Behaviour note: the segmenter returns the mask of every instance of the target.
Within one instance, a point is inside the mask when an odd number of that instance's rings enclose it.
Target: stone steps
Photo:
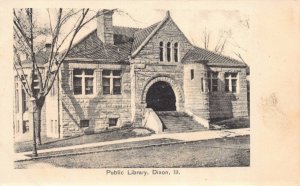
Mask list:
[[[207,130],[207,128],[206,128],[197,122],[191,117],[187,114],[183,112],[169,111],[157,111],[156,113],[162,122],[164,126],[164,132],[187,132],[196,131]]]

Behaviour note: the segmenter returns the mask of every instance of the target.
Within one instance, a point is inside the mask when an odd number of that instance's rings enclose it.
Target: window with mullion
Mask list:
[[[27,96],[27,95],[24,89],[22,89],[22,100],[23,102],[22,107],[22,111],[23,113],[27,111],[28,111],[29,108],[28,107],[27,99],[28,101]]]
[[[103,94],[105,95],[110,94],[110,78],[107,78],[103,77]]]
[[[92,95],[94,92],[93,85],[94,87],[94,70],[90,69],[74,69],[73,74],[73,83],[74,95]]]
[[[85,93],[86,95],[93,94],[93,78],[91,77],[86,77],[85,80]]]
[[[73,80],[74,88],[74,94],[77,95],[81,95],[82,93],[82,77],[77,77],[75,76]]]
[[[113,94],[121,94],[121,78],[114,78],[113,81]]]
[[[121,94],[121,70],[103,70],[102,76],[103,86],[103,94],[106,95],[116,95]]]
[[[208,88],[209,92],[214,92],[218,91],[218,85],[219,87],[218,82],[218,72],[208,72]]]
[[[237,86],[238,82],[236,81],[238,81],[237,76],[239,74],[235,73],[225,73],[225,92],[229,92],[236,93],[237,91]]]

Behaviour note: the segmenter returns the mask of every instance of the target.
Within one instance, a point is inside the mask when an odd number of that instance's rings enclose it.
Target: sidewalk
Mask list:
[[[238,136],[249,135],[250,133],[250,129],[248,128],[245,128],[241,129],[219,130],[214,130],[202,131],[186,133],[167,133],[155,134],[150,136],[133,138],[112,141],[93,143],[71,146],[55,148],[40,150],[38,150],[38,153],[57,152],[71,150],[86,148],[91,148],[104,146],[116,144],[121,144],[141,141],[167,138],[168,139],[172,139],[179,140],[184,142],[188,142],[206,140],[227,137],[233,137]],[[30,152],[24,152],[22,153],[15,153],[15,158],[14,156],[15,161],[29,160],[34,159],[28,156],[32,153]],[[154,146],[152,145],[147,145],[150,146]],[[117,149],[120,150],[122,149]]]

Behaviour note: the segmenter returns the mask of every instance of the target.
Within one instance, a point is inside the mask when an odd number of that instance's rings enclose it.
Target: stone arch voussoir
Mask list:
[[[142,90],[141,101],[142,103],[146,103],[146,96],[149,89],[152,85],[156,83],[161,81],[164,82],[169,83],[172,88],[174,92],[176,99],[176,104],[177,110],[182,110],[183,105],[184,101],[184,96],[182,87],[175,82],[175,80],[167,76],[157,76],[152,78],[146,83],[146,84],[144,87],[143,92]]]

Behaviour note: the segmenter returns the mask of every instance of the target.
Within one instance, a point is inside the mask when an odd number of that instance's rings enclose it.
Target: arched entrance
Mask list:
[[[162,81],[158,81],[151,85],[147,92],[146,97],[146,106],[147,108],[151,108],[155,111],[176,111],[176,97],[174,92],[170,84],[166,82]]]

